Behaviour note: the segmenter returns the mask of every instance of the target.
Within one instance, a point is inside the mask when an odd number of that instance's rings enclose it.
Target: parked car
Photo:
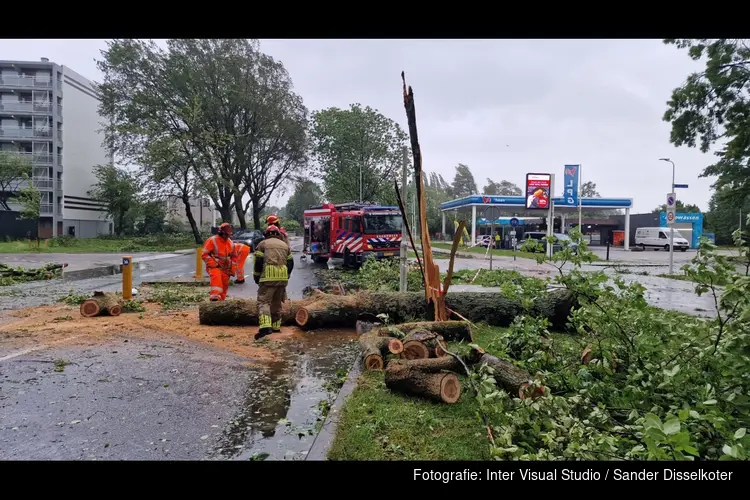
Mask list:
[[[482,235],[477,237],[475,245],[477,246],[481,246],[486,247],[490,245],[492,240],[490,236],[488,235]]]
[[[670,234],[670,229],[657,227],[642,227],[636,229],[635,240],[635,244],[644,250],[648,247],[656,250],[663,249],[669,252]],[[690,247],[690,243],[676,230],[674,230],[674,249],[684,252]]]
[[[546,241],[543,239],[547,237],[547,233],[543,232],[526,232],[517,244],[517,249],[524,251],[546,251]],[[568,246],[574,254],[577,254],[578,246],[568,235],[561,233],[553,233],[555,240],[553,247],[553,252],[559,252],[566,246]],[[534,248],[529,241],[537,241],[541,243],[541,248]]]
[[[262,232],[258,230],[252,230],[247,229],[243,230],[240,230],[234,233],[232,237],[232,241],[242,243],[250,247],[250,252],[253,252],[256,247],[260,242],[264,240],[264,236]]]

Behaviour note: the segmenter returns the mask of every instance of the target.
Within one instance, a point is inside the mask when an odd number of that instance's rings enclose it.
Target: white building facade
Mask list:
[[[103,146],[102,120],[98,112],[99,102],[95,84],[73,70],[42,58],[39,62],[25,61],[0,61],[0,149],[20,154],[29,159],[33,168],[32,181],[41,194],[39,237],[46,238],[65,235],[87,238],[113,233],[112,224],[102,203],[91,198],[88,194],[96,180],[93,171],[94,165],[113,164],[111,153]]]

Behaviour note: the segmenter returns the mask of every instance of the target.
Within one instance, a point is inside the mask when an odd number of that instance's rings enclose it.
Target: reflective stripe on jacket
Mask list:
[[[234,243],[228,238],[225,240],[216,235],[214,235],[205,242],[202,256],[207,268],[219,268],[227,272],[231,272],[232,266],[232,260],[234,252]]]
[[[264,283],[268,283],[275,282],[284,283],[288,281],[294,262],[289,246],[280,238],[271,237],[262,241],[258,246],[254,254],[254,276],[259,277],[259,282]]]

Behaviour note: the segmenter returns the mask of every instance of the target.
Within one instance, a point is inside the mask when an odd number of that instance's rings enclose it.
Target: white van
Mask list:
[[[670,229],[658,227],[644,227],[637,228],[635,236],[635,244],[645,250],[648,247],[658,250],[663,248],[664,250],[669,251],[670,235]],[[684,252],[690,247],[690,243],[675,228],[674,233],[674,249]]]

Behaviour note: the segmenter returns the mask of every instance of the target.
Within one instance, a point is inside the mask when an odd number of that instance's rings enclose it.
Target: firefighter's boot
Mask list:
[[[235,280],[235,284],[243,284],[245,283],[245,279],[237,279],[239,280]]]
[[[261,313],[259,316],[259,331],[255,334],[254,339],[258,340],[268,335],[269,335],[273,332],[272,327],[272,319],[270,315]]]
[[[272,333],[274,333],[273,332],[272,328],[271,328],[265,327],[267,328],[261,328],[254,336],[254,340],[259,340]]]
[[[272,331],[275,332],[280,332],[281,330],[281,320],[277,320],[279,321],[274,321],[272,325]]]

